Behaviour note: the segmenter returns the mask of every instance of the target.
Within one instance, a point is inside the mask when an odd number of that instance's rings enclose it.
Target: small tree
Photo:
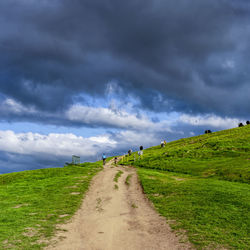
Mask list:
[[[246,124],[249,125],[250,125],[250,121],[246,121]]]
[[[239,123],[238,126],[239,127],[243,127],[244,126],[243,123]]]
[[[208,134],[213,132],[210,130],[205,130],[205,134]]]

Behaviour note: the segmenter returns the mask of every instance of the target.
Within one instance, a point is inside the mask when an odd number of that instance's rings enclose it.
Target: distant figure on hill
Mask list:
[[[246,121],[246,125],[250,125],[250,121]]]
[[[139,157],[141,160],[141,156],[143,155],[143,146],[140,146],[140,150],[138,152]]]
[[[205,134],[213,133],[211,131],[211,130],[205,130]]]
[[[161,141],[161,146],[162,148],[166,146],[165,145],[164,141]]]
[[[114,163],[117,164],[117,157],[114,158]]]
[[[105,165],[106,161],[106,156],[104,152],[102,155],[103,165]]]
[[[238,126],[239,127],[243,127],[244,126],[243,123],[239,123]]]
[[[128,149],[128,153],[130,157],[132,153],[132,152],[131,148],[129,151]]]
[[[143,151],[142,150],[138,151],[139,160],[143,154]]]

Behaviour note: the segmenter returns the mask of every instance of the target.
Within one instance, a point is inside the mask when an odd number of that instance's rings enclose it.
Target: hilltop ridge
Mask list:
[[[126,164],[131,164],[140,167],[155,169],[192,175],[206,177],[215,177],[226,180],[239,182],[250,183],[250,125],[242,127],[230,129],[183,139],[167,143],[165,147],[157,146],[149,148],[144,150],[143,159],[134,161],[134,157],[133,155],[127,159]]]

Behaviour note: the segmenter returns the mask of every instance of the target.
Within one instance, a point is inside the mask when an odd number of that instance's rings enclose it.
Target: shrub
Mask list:
[[[213,132],[210,130],[205,130],[205,134],[208,134]]]

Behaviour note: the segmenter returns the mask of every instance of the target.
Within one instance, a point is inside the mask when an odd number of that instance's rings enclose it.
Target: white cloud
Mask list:
[[[26,113],[33,114],[37,112],[34,108],[30,108],[26,107],[20,103],[16,102],[14,99],[8,98],[1,103],[0,107],[0,111],[2,112],[15,114],[19,114]]]
[[[105,134],[86,138],[69,133],[65,134],[59,134],[53,133],[46,135],[35,133],[16,133],[10,130],[4,131],[0,129],[0,151],[8,153],[12,153],[20,155],[28,155],[40,159],[51,159],[51,157],[55,157],[59,159],[71,158],[72,155],[79,155],[82,161],[85,161],[89,159],[100,159],[100,155],[104,152],[110,155],[114,155],[119,152],[123,153],[128,151],[128,149],[133,148],[139,149],[139,145],[143,145],[145,147],[152,146],[160,143],[163,138],[157,133],[150,133],[143,131],[124,131],[114,134]]]
[[[40,118],[41,117],[46,121],[50,123],[60,121],[61,125],[64,122],[68,122],[73,125],[74,123],[81,126],[102,127],[116,128],[121,129],[143,131],[141,130],[154,131],[166,131],[171,132],[170,126],[170,122],[166,120],[159,122],[153,122],[147,115],[143,114],[138,115],[137,113],[133,113],[129,104],[125,108],[131,112],[129,112],[117,107],[117,105],[112,99],[109,108],[84,106],[79,104],[72,105],[69,109],[62,113],[57,112],[53,113],[42,111],[37,110],[36,108],[32,107],[25,106],[20,103],[15,101],[14,99],[8,98],[0,103],[0,115],[1,113],[3,118],[5,114],[9,120],[11,116],[16,117],[14,116],[23,117],[29,119],[30,116]]]
[[[79,105],[73,105],[66,113],[66,118],[71,121],[78,122],[95,126],[102,126],[122,128],[129,129],[134,129],[138,130],[145,129],[150,129],[156,125],[145,116],[141,116],[139,119],[136,115],[128,113],[122,110],[118,110],[109,108],[97,107],[91,107]]]
[[[17,133],[10,131],[0,131],[0,151],[28,155],[38,155],[42,154],[47,155],[51,155],[65,157],[77,154],[83,157],[88,157],[95,156],[101,148],[104,149],[108,147],[115,147],[117,143],[106,135],[103,135],[95,137],[85,138],[71,134],[57,134],[53,133],[46,135],[35,133]]]
[[[230,128],[237,127],[237,126],[240,121],[238,119],[234,118],[224,118],[217,116],[213,115],[197,116],[193,116],[185,114],[180,116],[179,121],[185,123],[190,124],[196,126],[210,126],[218,128],[228,129]]]
[[[145,131],[139,131],[141,132],[133,131],[123,131],[115,135],[115,139],[117,142],[117,147],[128,149],[128,148],[135,147],[139,150],[139,146],[142,145],[145,147],[153,146],[159,144],[162,139],[160,134],[154,133],[148,133]]]
[[[110,139],[109,136],[96,136],[94,137],[95,136],[88,138],[89,140],[95,142],[95,143],[99,143],[104,144],[104,143],[111,144],[116,144],[116,143],[115,141]]]

